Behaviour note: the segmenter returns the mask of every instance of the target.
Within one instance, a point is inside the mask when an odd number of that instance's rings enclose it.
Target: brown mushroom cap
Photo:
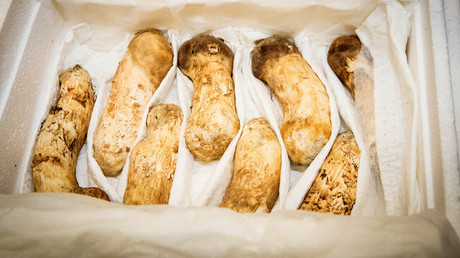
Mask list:
[[[254,43],[256,44],[252,52],[252,70],[255,77],[263,81],[263,67],[266,61],[272,59],[278,59],[282,56],[292,53],[296,53],[300,54],[300,52],[294,43],[285,38],[278,36],[274,36],[259,40]]]
[[[361,48],[361,42],[355,34],[350,36],[345,36],[339,37],[333,41],[329,49],[328,54],[327,60],[329,65],[334,72],[338,77],[349,89],[354,99],[354,90],[355,87],[354,82],[354,70],[353,61],[356,60]]]
[[[171,123],[171,120],[177,121],[181,121],[183,116],[182,111],[177,105],[173,104],[158,104],[158,105],[151,107],[149,111],[146,123],[149,131],[159,130],[157,128],[165,128],[174,127],[174,123]]]
[[[172,65],[174,56],[172,46],[159,30],[153,29],[147,29],[142,31],[137,32],[129,44],[128,49],[134,62],[140,66],[149,76],[164,78]],[[152,56],[155,58],[146,58],[146,56]],[[161,79],[159,82],[153,82],[156,83],[161,83]]]
[[[226,45],[222,39],[207,35],[208,36],[199,36],[191,39],[187,41],[183,44],[179,50],[178,57],[178,65],[182,72],[186,75],[190,77],[190,71],[195,67],[203,65],[202,61],[203,62],[220,62],[224,64],[232,71],[233,63],[233,58],[234,56],[232,50]]]

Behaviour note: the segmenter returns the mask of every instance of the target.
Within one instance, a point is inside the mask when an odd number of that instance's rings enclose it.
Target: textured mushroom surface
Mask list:
[[[94,136],[94,140],[93,145],[94,151],[93,155],[105,176],[118,176],[125,164],[130,151],[137,137],[137,133],[142,119],[142,115],[146,107],[148,102],[163,80],[173,63],[173,51],[171,45],[163,35],[157,30],[150,29],[136,34],[129,44],[127,53],[119,65],[114,77],[108,101],[105,107]]]
[[[202,161],[211,161],[221,158],[230,143],[236,135],[239,129],[240,123],[236,112],[235,93],[232,76],[233,60],[233,54],[230,48],[220,39],[210,36],[198,36],[184,43],[181,47],[178,54],[178,65],[182,72],[192,80],[193,84],[193,95],[191,112],[186,125],[185,138],[186,145],[195,158]]]
[[[89,73],[79,65],[76,65],[59,76],[60,86],[59,98],[55,106],[52,107],[42,125],[36,140],[33,151],[32,165],[33,183],[36,192],[52,192],[75,193],[95,197],[100,199],[109,200],[107,194],[99,188],[83,188],[79,187],[76,177],[76,169],[79,153],[86,139],[86,136],[95,100],[95,97]]]
[[[262,212],[269,213],[273,207],[279,194],[281,163],[281,148],[275,133],[268,122],[265,118],[256,118],[249,121],[244,127],[236,148],[235,157],[234,172],[232,180],[225,193],[220,207],[226,207],[241,213],[248,212]]]
[[[283,121],[280,129],[289,157],[293,162],[307,167],[314,159],[327,142],[331,134],[332,127],[330,115],[329,98],[328,94],[324,85],[300,53],[296,46],[288,40],[277,36],[271,37],[256,41],[256,45],[252,52],[252,69],[254,76],[268,84],[271,90],[277,98],[281,106],[283,113]]]
[[[320,169],[317,176],[314,181],[299,209],[303,210],[344,215],[350,215],[356,200],[357,183],[360,160],[360,151],[355,141],[353,133],[350,130],[339,135],[334,143],[330,152]]]
[[[151,108],[148,115],[147,124],[147,137],[135,145],[130,155],[127,186],[125,191],[123,200],[124,204],[138,205],[161,204],[168,204],[171,189],[176,168],[179,143],[180,130],[183,118],[182,110],[174,104],[161,104]]]

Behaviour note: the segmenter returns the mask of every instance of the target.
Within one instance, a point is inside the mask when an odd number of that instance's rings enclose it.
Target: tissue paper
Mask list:
[[[348,217],[300,211],[285,210],[274,212],[268,216],[260,214],[239,214],[230,210],[213,207],[204,207],[183,209],[162,205],[134,207],[100,201],[89,197],[70,194],[26,194],[11,196],[0,195],[0,252],[5,256],[41,256],[52,257],[75,256],[105,256],[128,257],[136,256],[233,257],[297,257],[301,256],[328,257],[458,257],[460,253],[460,246],[454,230],[447,220],[438,212],[431,210],[410,216],[399,216]]]

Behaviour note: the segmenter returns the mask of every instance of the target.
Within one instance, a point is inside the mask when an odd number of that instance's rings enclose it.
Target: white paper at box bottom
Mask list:
[[[445,217],[436,211],[430,210],[407,217],[377,216],[369,217],[348,217],[308,212],[288,211],[280,211],[269,214],[240,214],[230,210],[212,207],[192,208],[177,208],[162,205],[152,206],[127,206],[107,202],[84,196],[69,194],[38,194],[9,195],[0,195],[0,255],[5,256],[44,256],[49,257],[90,256],[94,257],[103,256],[131,257],[136,256],[187,257],[239,257],[246,256],[269,257],[273,256],[324,257],[460,257],[460,247],[455,231]]]

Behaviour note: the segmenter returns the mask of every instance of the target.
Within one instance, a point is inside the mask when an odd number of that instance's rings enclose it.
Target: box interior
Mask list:
[[[295,1],[269,2],[261,4],[256,1],[221,3],[213,5],[198,1],[186,4],[180,1],[171,1],[167,3],[140,1],[129,3],[118,1],[108,5],[98,1],[46,1],[13,1],[0,33],[2,44],[0,48],[1,63],[0,76],[2,84],[0,90],[0,155],[3,161],[0,165],[0,193],[19,193],[25,173],[30,173],[30,155],[36,135],[41,124],[56,96],[58,74],[65,69],[59,61],[66,33],[70,26],[83,22],[102,30],[108,30],[132,32],[149,27],[164,29],[172,28],[184,31],[190,30],[206,32],[220,28],[220,24],[230,24],[234,26],[255,27],[273,33],[291,35],[306,27],[314,34],[327,36],[331,38],[345,34],[351,34],[378,5],[375,1],[362,1],[357,5],[349,4],[349,10],[339,12],[341,16],[334,20],[326,13],[333,12],[340,1],[332,1],[315,5],[303,4]],[[418,141],[417,176],[418,184],[421,194],[421,205],[423,209],[434,208],[448,214],[450,218],[459,212],[460,200],[452,200],[446,205],[450,189],[446,189],[445,174],[446,161],[441,130],[442,125],[438,105],[438,97],[436,77],[429,75],[436,65],[433,53],[433,34],[424,21],[430,15],[429,4],[424,1],[414,7],[413,24],[407,48],[408,62],[418,87],[420,110],[420,121]],[[338,24],[336,20],[344,20],[348,22]]]

